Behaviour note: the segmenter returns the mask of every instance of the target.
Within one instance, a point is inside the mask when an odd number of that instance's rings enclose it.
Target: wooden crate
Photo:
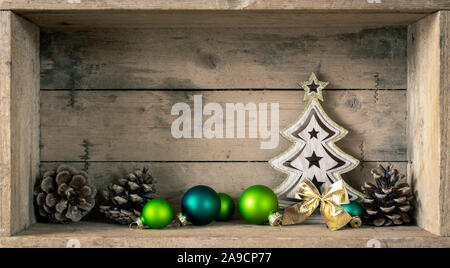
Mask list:
[[[0,247],[28,246],[47,247],[64,247],[70,239],[78,239],[83,247],[183,246],[226,247],[309,246],[364,247],[375,238],[384,247],[450,247],[449,122],[450,1],[373,0],[331,1],[288,0],[184,1],[124,1],[82,0],[78,1],[0,0],[0,117]],[[254,184],[277,185],[284,177],[269,166],[267,161],[289,147],[289,142],[281,138],[279,146],[272,150],[260,150],[258,139],[174,139],[170,133],[170,124],[177,117],[169,115],[172,105],[178,102],[193,104],[193,95],[203,95],[203,103],[280,102],[280,128],[284,127],[296,119],[304,107],[302,92],[295,83],[306,79],[312,71],[330,83],[325,93],[324,107],[330,116],[351,132],[337,145],[361,161],[360,167],[344,176],[354,187],[359,187],[378,163],[393,162],[409,179],[417,196],[417,226],[375,229],[368,227],[330,232],[321,224],[306,224],[279,229],[266,226],[248,226],[238,219],[229,223],[177,229],[130,231],[126,227],[97,223],[95,213],[79,224],[49,225],[36,223],[33,207],[33,187],[40,172],[63,163],[87,169],[99,190],[134,167],[149,166],[159,182],[158,191],[178,208],[182,192],[195,184],[208,184],[237,198],[246,187]]]

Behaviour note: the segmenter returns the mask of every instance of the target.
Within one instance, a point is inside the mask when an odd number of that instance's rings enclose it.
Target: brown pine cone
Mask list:
[[[95,197],[97,192],[94,186],[90,185],[88,174],[83,171],[79,171],[71,167],[61,165],[55,170],[51,171],[47,171],[44,175],[37,192],[35,205],[37,206],[40,216],[46,218],[55,223],[59,223],[78,222],[94,208],[95,204]]]
[[[122,224],[129,224],[136,221],[141,216],[141,212],[146,203],[152,199],[153,199],[155,191],[154,185],[155,181],[151,175],[149,169],[144,167],[143,169],[138,169],[131,173],[125,178],[119,180],[117,183],[109,185],[108,189],[103,191],[103,196],[108,201],[100,206],[100,212],[113,221]]]
[[[390,163],[386,169],[380,164],[378,168],[371,171],[376,182],[376,185],[366,182],[362,188],[368,197],[369,198],[363,200],[362,205],[365,211],[364,220],[367,224],[378,226],[400,225],[411,222],[413,208],[411,202],[414,198],[411,192],[411,187],[406,183],[397,184],[400,179],[404,178],[404,175],[399,175],[398,170],[394,169]]]

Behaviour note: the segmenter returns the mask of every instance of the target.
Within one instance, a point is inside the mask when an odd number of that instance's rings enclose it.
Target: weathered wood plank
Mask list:
[[[377,0],[350,0],[342,1],[320,0],[313,1],[307,0],[222,0],[215,1],[199,0],[155,1],[137,0],[70,0],[65,1],[55,0],[0,0],[0,9],[25,10],[133,10],[218,10],[275,10],[288,9],[318,11],[328,10],[341,11],[394,11],[398,12],[407,11],[424,11],[431,12],[442,9],[450,9],[450,3],[446,0],[385,0],[381,1]]]
[[[239,91],[225,90],[223,91],[41,91],[41,160],[46,161],[82,161],[86,159],[93,161],[266,161],[286,150],[291,145],[289,141],[275,134],[277,125],[273,125],[274,137],[279,137],[279,145],[273,149],[261,149],[261,142],[270,140],[262,138],[258,129],[256,138],[249,138],[248,117],[246,121],[245,138],[225,138],[221,139],[193,138],[174,138],[171,133],[172,122],[180,116],[171,114],[172,106],[180,102],[187,103],[194,112],[193,95],[203,95],[203,105],[210,103],[217,103],[221,105],[225,119],[223,126],[224,138],[228,128],[236,134],[236,130],[226,123],[226,103],[255,103],[257,108],[259,103],[279,103],[279,129],[286,127],[297,119],[305,107],[302,90],[294,91]],[[349,134],[336,144],[344,151],[363,161],[406,161],[406,91],[402,90],[369,91],[365,90],[343,91],[332,91],[325,91],[324,109],[334,121],[349,130]],[[269,131],[273,126],[267,121]],[[210,116],[204,115],[203,120],[207,120]],[[269,111],[267,116],[269,122],[271,116]]]
[[[440,24],[440,56],[441,60],[440,67],[440,111],[441,117],[440,121],[441,135],[441,160],[440,164],[441,180],[440,191],[441,197],[440,202],[441,224],[441,235],[450,236],[450,107],[450,44],[450,11],[440,12],[441,21]]]
[[[166,199],[173,205],[175,212],[179,212],[181,200],[183,193],[193,186],[200,185],[209,185],[218,192],[225,192],[234,198],[235,202],[237,202],[241,194],[247,187],[258,184],[264,185],[273,188],[280,184],[285,178],[284,174],[276,171],[267,162],[175,162],[165,163],[111,162],[91,162],[88,167],[88,171],[93,184],[97,187],[99,193],[111,183],[137,168],[149,167],[154,177],[157,181],[156,188],[158,193],[161,197]],[[375,162],[362,162],[357,168],[350,172],[343,174],[343,178],[352,186],[359,190],[366,180],[372,181],[370,170],[379,164]],[[50,162],[43,162],[41,165],[41,173],[55,168],[62,163]],[[399,162],[394,164],[401,174],[406,174],[407,165],[406,162]],[[85,168],[85,163],[73,162],[64,163],[80,169]],[[96,210],[91,213],[90,218],[103,218]],[[100,194],[97,198],[99,203],[104,202]],[[234,218],[239,218],[238,213],[235,213]],[[380,164],[387,165],[386,161]]]
[[[79,241],[82,248],[97,247],[107,248],[112,247],[122,247],[126,248],[135,247],[148,247],[163,248],[170,247],[183,248],[200,247],[211,248],[236,247],[240,248],[303,247],[341,248],[352,247],[366,247],[370,245],[369,240],[376,240],[380,242],[379,246],[384,248],[427,247],[439,247],[446,248],[450,247],[450,238],[437,236],[414,226],[401,226],[389,228],[383,228],[382,232],[378,228],[370,227],[365,227],[358,229],[344,228],[335,233],[328,230],[324,224],[302,224],[281,228],[277,227],[253,225],[247,224],[241,221],[233,221],[229,222],[215,222],[206,226],[187,226],[182,228],[168,227],[162,230],[149,229],[141,230],[130,230],[127,226],[99,223],[83,222],[66,225],[37,224],[22,234],[9,238],[0,238],[0,247],[47,247],[66,248],[70,239],[75,239]]]
[[[291,89],[296,87],[296,82],[310,75],[313,70],[324,80],[330,81],[329,89],[406,89],[406,27],[353,28],[285,28],[236,28],[182,29],[178,28],[152,29],[110,29],[86,31],[42,31],[41,36],[41,89],[48,89],[239,89],[246,88]]]
[[[10,148],[11,132],[11,115],[10,111],[11,85],[11,66],[6,63],[11,62],[11,12],[0,12],[0,37],[0,60],[0,112],[0,123],[2,126],[0,129],[0,164],[1,162],[0,171],[0,236],[9,235],[11,232],[11,193],[11,152]]]
[[[21,15],[43,28],[77,29],[110,28],[198,28],[227,27],[242,28],[243,26],[251,28],[284,28],[295,27],[300,28],[309,27],[313,28],[338,27],[367,27],[371,28],[387,26],[406,25],[413,23],[426,16],[427,13],[316,13],[286,10],[280,11],[228,11],[212,10],[202,11],[198,10],[168,11],[119,11],[109,10],[100,12],[96,11],[63,11],[21,12]]]
[[[40,99],[39,56],[40,34],[39,28],[35,25],[16,15],[12,15],[12,26],[13,31],[12,48],[12,77],[13,81],[11,95],[14,102],[11,108],[12,117],[11,117],[13,128],[10,136],[15,140],[11,148],[12,152],[12,161],[14,169],[12,175],[16,182],[17,188],[13,191],[15,204],[20,204],[20,210],[17,205],[14,205],[13,216],[21,224],[17,226],[14,232],[29,226],[29,224],[35,222],[34,211],[31,205],[32,202],[33,186],[39,173],[40,151],[39,152],[40,126]]]
[[[0,138],[1,142],[0,175],[0,235],[10,235],[26,229],[34,220],[32,208],[32,187],[35,177],[39,171],[39,31],[36,26],[9,12],[0,12],[0,32],[1,36],[0,57],[0,96],[1,126]]]
[[[449,217],[449,180],[448,169],[449,163],[448,142],[448,122],[449,118],[448,111],[449,100],[448,95],[449,87],[448,78],[449,72],[448,67],[449,61],[448,52],[449,48],[448,33],[449,29],[448,22],[448,13],[436,13],[409,27],[408,48],[408,66],[409,70],[408,85],[408,152],[410,163],[410,177],[417,192],[418,206],[417,221],[420,226],[436,234],[448,235]]]

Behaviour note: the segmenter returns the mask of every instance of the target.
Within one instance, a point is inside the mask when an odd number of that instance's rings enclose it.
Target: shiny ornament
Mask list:
[[[182,214],[187,218],[185,219],[195,225],[205,225],[213,221],[219,215],[221,203],[220,199],[217,193],[211,188],[203,185],[199,185],[192,188],[188,190],[185,194],[182,199]]]
[[[264,224],[268,222],[270,215],[278,210],[278,201],[277,197],[273,191],[269,188],[265,186],[260,185],[256,185],[248,188],[243,192],[240,198],[239,203],[239,208],[240,212],[244,219],[250,223],[255,224]]]
[[[356,216],[362,218],[363,214],[363,210],[361,205],[358,203],[354,201],[350,201],[350,203],[348,204],[342,204],[341,206],[352,216]]]
[[[216,220],[221,221],[225,221],[229,220],[232,216],[234,212],[235,208],[235,205],[233,199],[228,195],[224,193],[218,193],[218,195],[220,199],[220,211],[218,216],[216,219]]]
[[[166,201],[162,199],[157,198],[147,202],[142,211],[142,215],[138,221],[139,226],[145,225],[151,228],[156,229],[160,229],[164,228],[169,225],[173,218],[173,210],[171,205]]]

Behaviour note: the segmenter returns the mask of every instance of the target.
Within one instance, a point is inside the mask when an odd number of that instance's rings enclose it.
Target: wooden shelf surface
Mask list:
[[[104,10],[100,11],[92,10],[63,10],[61,11],[21,11],[19,14],[39,26],[45,28],[56,28],[66,30],[73,30],[99,28],[128,28],[132,29],[139,28],[218,28],[222,27],[237,28],[281,28],[296,28],[351,27],[380,27],[402,25],[408,25],[415,22],[428,15],[426,12],[399,13],[386,12],[380,13],[367,13],[335,12],[331,11],[313,12],[298,10],[278,10],[274,11],[268,10],[178,10]]]
[[[66,247],[69,240],[79,240],[81,247],[221,247],[355,247],[367,247],[369,241],[379,240],[380,247],[450,247],[450,238],[437,236],[414,226],[387,227],[379,228],[365,227],[358,229],[345,228],[334,232],[327,229],[324,224],[311,223],[292,226],[277,227],[249,225],[240,221],[222,223],[215,222],[206,226],[169,227],[162,230],[156,230],[146,229],[142,230],[130,229],[126,226],[112,224],[85,222],[65,225],[35,224],[29,229],[15,236],[0,238],[0,247]]]
[[[450,2],[446,0],[357,0],[336,1],[332,0],[235,0],[219,0],[215,1],[203,0],[151,1],[145,0],[67,0],[63,1],[59,0],[0,0],[0,9],[23,10],[131,10],[245,10],[277,10],[281,9],[302,10],[326,10],[383,11],[387,10],[394,11],[433,11],[450,8]]]

